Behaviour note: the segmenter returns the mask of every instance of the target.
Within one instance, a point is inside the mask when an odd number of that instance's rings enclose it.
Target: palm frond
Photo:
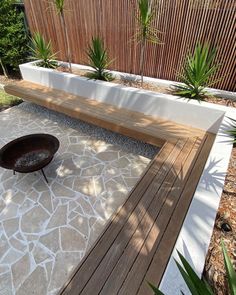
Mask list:
[[[228,133],[232,138],[233,136],[233,142],[235,145],[236,141],[236,120],[231,118],[230,117],[231,123],[231,127],[230,127],[231,129],[226,131],[226,133]]]
[[[111,61],[108,55],[107,50],[104,46],[103,41],[98,37],[94,37],[92,38],[92,42],[88,47],[87,53],[88,61],[88,65],[92,67],[94,70],[94,72],[89,73],[88,72],[86,76],[91,79],[95,79],[107,81],[110,81],[114,79],[111,73],[110,73],[106,70],[113,61],[112,59]]]
[[[185,64],[183,68],[183,73],[178,75],[181,82],[185,84],[185,92],[182,92],[182,86],[176,86],[175,94],[191,99],[204,100],[205,95],[207,94],[204,89],[212,85],[217,82],[212,80],[212,77],[218,69],[218,65],[213,64],[216,53],[216,49],[210,49],[208,44],[200,45],[199,43],[196,47],[193,55],[189,55],[187,56]]]
[[[38,32],[36,32],[31,39],[31,41],[32,45],[28,47],[30,49],[32,54],[31,59],[36,60],[42,60],[36,65],[47,68],[56,68],[57,66],[57,62],[55,61],[56,57],[56,54],[52,52],[51,43],[51,41],[47,42],[45,40],[43,36]]]
[[[226,268],[227,280],[229,287],[230,293],[231,295],[235,295],[236,293],[236,273],[234,269],[233,265],[230,259],[226,249],[223,241],[221,241],[221,244],[223,252],[225,268]]]

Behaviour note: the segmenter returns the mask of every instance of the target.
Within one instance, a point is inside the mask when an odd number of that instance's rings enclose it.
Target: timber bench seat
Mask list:
[[[63,91],[50,88],[37,84],[25,81],[21,81],[10,85],[6,85],[4,88],[7,93],[23,98],[23,99],[56,111],[63,113],[67,115],[110,130],[116,132],[159,146],[162,146],[166,140],[174,142],[179,138],[184,138],[195,135],[203,135],[202,131],[197,129],[184,126],[170,121],[157,118],[132,111],[94,100],[74,95]]]
[[[99,126],[160,146],[160,151],[151,162],[136,185],[130,193],[125,202],[114,214],[97,240],[74,271],[59,293],[63,295],[100,295],[148,295],[153,293],[147,284],[147,280],[156,286],[160,283],[183,223],[210,151],[215,138],[213,134],[171,122],[133,112],[96,101],[76,96],[60,91],[23,81],[14,85],[9,85],[5,87],[6,92],[46,107]]]

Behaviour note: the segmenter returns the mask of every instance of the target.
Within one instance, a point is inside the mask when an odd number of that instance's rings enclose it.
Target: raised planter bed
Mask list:
[[[198,128],[211,132],[216,133],[223,118],[224,112],[220,111],[215,108],[213,112],[209,105],[205,103],[203,108],[203,105],[196,101],[187,102],[187,101],[172,95],[159,93],[125,86],[109,82],[91,80],[77,75],[39,67],[35,66],[35,62],[32,62],[20,65],[21,74],[24,80],[61,90],[84,97],[94,99],[111,104],[161,118],[174,121],[179,123]],[[88,69],[90,68],[80,65],[73,64],[73,69]],[[113,73],[118,76],[121,75],[123,76],[128,74],[115,72]],[[152,83],[156,80],[158,84],[159,79],[149,78]],[[202,120],[198,120],[200,116]]]

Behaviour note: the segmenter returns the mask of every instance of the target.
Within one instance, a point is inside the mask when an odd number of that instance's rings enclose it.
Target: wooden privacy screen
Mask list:
[[[186,55],[190,51],[192,52],[197,43],[206,41],[218,49],[216,58],[221,67],[215,77],[220,79],[214,87],[228,90],[235,91],[235,46],[236,36],[235,23],[236,1],[230,0],[153,0],[156,5],[156,16],[154,24],[162,33],[160,37],[164,44],[160,45],[148,44],[146,48],[145,75],[155,77],[172,80],[176,80],[176,73],[180,71]],[[73,61],[77,63],[86,63],[85,51],[92,36],[99,35],[104,38],[105,43],[109,50],[110,56],[115,59],[111,67],[112,69],[139,74],[139,58],[140,46],[132,40],[137,28],[137,22],[136,17],[138,0],[65,0],[66,8],[66,21],[68,28],[73,55]],[[24,0],[27,17],[31,32],[38,31],[42,33],[47,40],[51,39],[54,49],[58,54],[58,59],[65,60],[65,47],[63,41],[63,32],[59,17],[48,0]]]

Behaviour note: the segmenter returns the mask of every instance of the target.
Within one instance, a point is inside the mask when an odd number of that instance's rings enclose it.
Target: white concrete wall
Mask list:
[[[215,109],[213,112],[210,105],[200,103],[196,101],[187,101],[172,95],[162,94],[130,87],[128,87],[109,82],[89,80],[86,78],[77,76],[73,74],[60,72],[54,70],[37,67],[30,63],[20,65],[20,69],[22,74],[23,79],[32,82],[41,84],[45,86],[69,92],[73,94],[97,100],[150,115],[173,121],[193,127],[199,128],[211,132],[216,133],[224,116],[224,111]],[[73,65],[73,67],[86,68],[83,66]]]

